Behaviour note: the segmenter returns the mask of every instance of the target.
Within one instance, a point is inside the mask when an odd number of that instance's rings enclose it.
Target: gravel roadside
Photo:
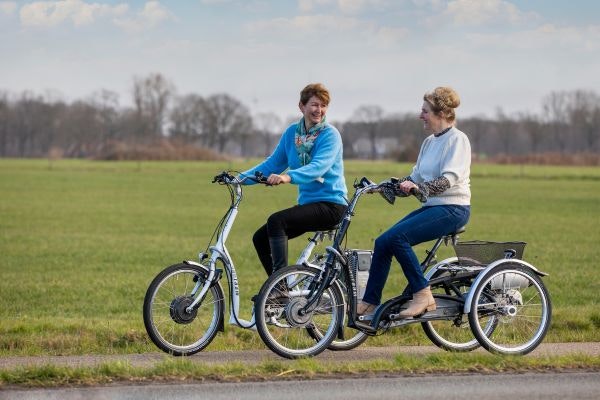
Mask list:
[[[13,369],[20,366],[56,365],[63,366],[94,366],[112,362],[126,362],[135,367],[149,367],[171,357],[164,353],[156,353],[108,355],[54,356],[14,356],[0,357],[0,369]],[[422,354],[440,352],[444,351],[434,346],[406,346],[376,347],[362,346],[350,351],[325,351],[315,358],[321,361],[332,362],[356,362],[386,358],[400,353],[407,354]],[[290,362],[267,350],[251,350],[247,351],[203,351],[187,358],[193,362],[204,363],[212,365],[239,362],[246,365],[277,361],[282,362]],[[574,354],[583,354],[600,357],[600,342],[590,342],[586,343],[544,343],[526,357],[538,357]],[[486,352],[482,348],[475,351]]]

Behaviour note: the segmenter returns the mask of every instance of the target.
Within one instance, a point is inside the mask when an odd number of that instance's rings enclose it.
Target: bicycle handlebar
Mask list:
[[[267,182],[267,178],[262,172],[258,171],[255,172],[255,177],[247,176],[242,177],[244,178],[239,178],[233,175],[228,171],[224,171],[217,175],[213,178],[212,183],[227,184],[235,183],[240,184],[244,182],[245,180],[249,180],[253,181],[257,183],[264,184],[268,186],[272,186]]]
[[[390,181],[386,181],[376,184],[366,177],[362,177],[359,181],[354,183],[354,188],[358,190],[362,189],[368,193],[380,193],[385,200],[392,204],[394,203],[397,191],[399,180],[396,178],[391,178]],[[404,196],[412,195],[416,197],[419,201],[424,202],[427,200],[426,196],[417,188],[413,188]]]

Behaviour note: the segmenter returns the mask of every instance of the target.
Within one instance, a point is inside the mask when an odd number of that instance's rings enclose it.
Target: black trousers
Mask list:
[[[264,268],[269,276],[273,270],[273,265],[269,241],[269,237],[286,237],[290,239],[297,237],[307,232],[323,230],[328,230],[340,223],[346,209],[346,205],[328,202],[317,202],[303,205],[298,205],[274,213],[268,218],[267,223],[259,228],[255,233],[253,237],[253,242],[259,258]]]

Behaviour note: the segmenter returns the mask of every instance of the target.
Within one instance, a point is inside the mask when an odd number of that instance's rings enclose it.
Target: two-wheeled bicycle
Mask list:
[[[331,246],[327,247],[327,258],[322,268],[305,268],[290,266],[276,272],[263,284],[255,304],[257,329],[262,339],[272,351],[286,358],[295,358],[316,355],[325,350],[347,320],[347,326],[369,335],[380,334],[392,328],[420,322],[428,337],[438,346],[451,351],[469,351],[481,345],[489,351],[504,354],[525,354],[536,348],[543,339],[550,325],[551,305],[549,294],[541,279],[545,274],[521,259],[524,244],[520,242],[498,243],[484,242],[468,243],[463,247],[457,240],[458,232],[438,239],[423,263],[437,305],[437,309],[411,318],[402,318],[400,314],[412,297],[408,290],[380,305],[372,315],[359,317],[356,312],[358,300],[356,278],[360,263],[357,259],[361,252],[342,249],[342,240],[346,234],[360,197],[365,193],[388,192],[395,184],[391,182],[376,184],[365,177],[354,184],[355,192]],[[458,256],[434,263],[435,253],[442,242],[453,240]],[[307,331],[311,333],[312,342],[305,339]]]
[[[214,177],[213,182],[225,186],[230,192],[230,206],[217,226],[205,252],[199,252],[199,261],[187,261],[169,266],[160,272],[151,282],[146,293],[143,306],[143,317],[146,330],[153,343],[162,350],[176,356],[189,355],[199,352],[209,345],[219,331],[224,331],[225,297],[221,283],[224,268],[229,293],[229,324],[246,329],[255,329],[254,313],[250,321],[240,318],[240,288],[233,260],[226,246],[227,238],[236,219],[243,196],[242,186],[246,178],[266,185],[266,178],[259,173],[254,177],[237,177],[228,172],[224,172]],[[315,265],[315,260],[311,259],[313,249],[324,240],[334,236],[334,231],[319,231],[314,232],[295,264]],[[333,349],[345,350],[358,346],[366,339],[365,335],[352,329],[351,335],[334,340],[329,346]],[[220,263],[223,268],[217,268]]]

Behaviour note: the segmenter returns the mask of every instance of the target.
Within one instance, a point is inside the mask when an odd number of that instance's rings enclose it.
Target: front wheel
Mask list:
[[[473,333],[482,346],[491,352],[500,354],[523,355],[533,351],[541,342],[545,336],[550,325],[551,315],[551,302],[548,292],[538,275],[532,269],[516,264],[502,264],[489,270],[473,290],[473,296],[469,316],[469,320]],[[490,319],[498,319],[496,327],[489,335],[485,333],[485,327]]]
[[[262,286],[255,303],[255,310],[256,326],[259,334],[264,343],[274,352],[283,357],[291,359],[314,356],[327,349],[338,333],[338,329],[343,320],[344,305],[342,295],[335,284],[325,290],[313,311],[305,313],[304,308],[307,304],[311,285],[321,272],[318,268],[294,265],[283,268],[273,273]],[[311,329],[322,333],[318,339],[307,332]]]
[[[188,306],[194,301],[194,288],[199,289],[204,285],[208,272],[207,267],[182,263],[168,267],[158,274],[151,283],[147,290],[143,306],[143,317],[147,333],[156,346],[167,353],[177,356],[191,355],[204,349],[215,337],[222,322],[224,311],[224,298],[222,289],[219,284],[212,285],[195,310],[187,311]]]

